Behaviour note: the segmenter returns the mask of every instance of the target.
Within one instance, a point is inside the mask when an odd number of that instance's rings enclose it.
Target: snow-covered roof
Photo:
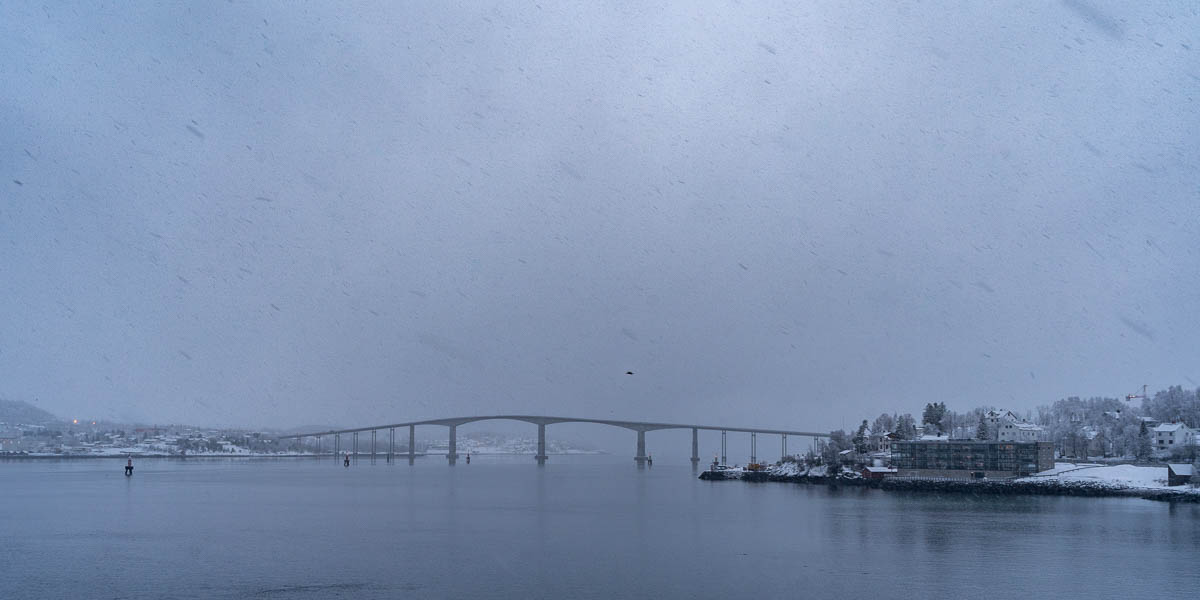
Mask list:
[[[1182,423],[1164,423],[1155,427],[1154,430],[1156,432],[1171,432],[1178,431],[1182,429],[1186,429],[1186,426]]]
[[[879,467],[869,466],[864,468],[869,472],[874,473],[896,473],[898,469],[887,467]]]
[[[1041,431],[1042,427],[1032,423],[1025,422],[1021,422],[1015,424],[1018,429],[1029,431]]]
[[[949,435],[935,435],[928,434],[922,435],[919,439],[922,441],[949,441]]]
[[[1168,466],[1176,475],[1183,476],[1193,476],[1194,472],[1193,464],[1168,464]]]

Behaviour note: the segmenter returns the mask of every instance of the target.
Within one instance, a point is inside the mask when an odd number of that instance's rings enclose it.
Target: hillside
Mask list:
[[[16,424],[20,423],[29,424],[44,424],[61,421],[55,415],[23,401],[8,400],[0,398],[0,423]]]

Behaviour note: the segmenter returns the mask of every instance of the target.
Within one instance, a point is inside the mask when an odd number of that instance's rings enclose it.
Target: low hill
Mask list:
[[[50,413],[26,402],[22,401],[8,400],[0,398],[0,422],[12,424],[45,424],[58,422],[62,420]]]

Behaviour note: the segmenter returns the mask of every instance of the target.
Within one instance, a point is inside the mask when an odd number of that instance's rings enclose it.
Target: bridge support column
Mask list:
[[[756,452],[756,433],[751,431],[751,453],[750,462],[757,463]]]
[[[787,457],[787,434],[782,434],[781,436],[782,440],[781,461]]]
[[[727,439],[727,432],[723,430],[721,433],[721,465],[728,465],[727,456],[727,447],[726,443]]]
[[[456,464],[457,457],[457,450],[456,431],[457,425],[449,425],[449,435],[448,452],[447,457],[449,464],[453,465]]]
[[[635,460],[639,467],[644,466],[646,462],[645,439],[645,431],[639,429],[637,432],[637,440]]]
[[[376,457],[376,430],[371,430],[371,450],[370,452],[371,460],[374,461]]]
[[[320,457],[319,456],[321,452],[321,436],[316,436],[316,456]]]
[[[390,464],[394,459],[395,451],[395,428],[389,428],[389,450],[387,460]]]
[[[355,459],[358,457],[358,432],[353,432],[352,439],[352,452]]]
[[[340,434],[336,434],[335,439],[334,452],[335,460],[339,458],[341,453],[340,446]]]
[[[545,424],[538,424],[538,442],[537,455],[534,457],[539,465],[543,465],[547,459],[546,450]]]
[[[698,454],[698,430],[692,427],[691,461],[693,468],[697,467],[700,460]]]
[[[410,425],[409,428],[408,457],[408,461],[411,466],[414,463],[415,453],[415,425]]]

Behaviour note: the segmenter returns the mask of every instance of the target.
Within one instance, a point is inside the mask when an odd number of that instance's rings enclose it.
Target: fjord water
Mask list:
[[[541,469],[528,457],[478,457],[450,468],[442,457],[421,458],[413,465],[361,458],[349,469],[332,459],[139,460],[133,478],[123,477],[121,460],[0,461],[0,598],[783,598],[939,597],[1060,598],[1151,597],[1200,588],[1200,507],[1131,499],[942,496],[788,484],[698,481],[687,464],[661,464],[640,471],[626,457],[554,457]]]

